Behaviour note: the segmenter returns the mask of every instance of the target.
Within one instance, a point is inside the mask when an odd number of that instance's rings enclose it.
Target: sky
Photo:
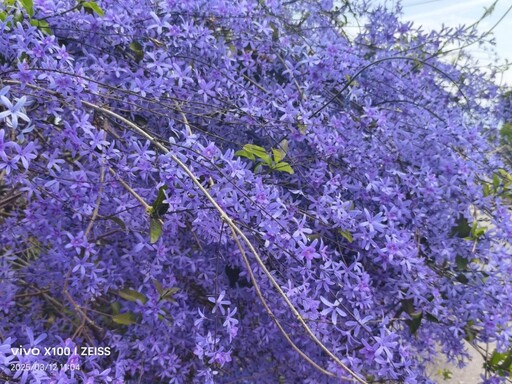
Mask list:
[[[443,25],[454,27],[461,25],[470,25],[477,21],[492,4],[494,0],[402,0],[403,12],[403,20],[413,21],[416,26],[422,25],[424,30],[438,29]],[[494,12],[480,23],[479,31],[483,33],[488,31],[495,26],[492,32],[496,42],[495,53],[481,49],[476,44],[469,48],[472,55],[479,60],[479,64],[485,67],[496,60],[496,53],[501,63],[505,63],[505,59],[512,63],[512,0],[498,0]],[[496,79],[512,87],[512,68],[504,73],[503,79]],[[386,3],[391,6],[398,0],[374,0],[375,3]]]

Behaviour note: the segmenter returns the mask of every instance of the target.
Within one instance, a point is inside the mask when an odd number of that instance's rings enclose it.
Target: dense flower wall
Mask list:
[[[446,51],[479,38],[472,28],[425,33],[398,19],[397,13],[360,2],[249,0],[142,0],[79,2],[67,0],[2,1],[0,8],[0,377],[4,382],[65,383],[238,383],[429,382],[424,369],[438,349],[456,361],[465,361],[467,342],[497,342],[488,375],[506,375],[512,310],[511,259],[506,244],[512,233],[508,203],[509,173],[496,154],[497,130],[506,110],[491,75],[480,72],[470,58],[462,56],[455,62],[446,59]]]

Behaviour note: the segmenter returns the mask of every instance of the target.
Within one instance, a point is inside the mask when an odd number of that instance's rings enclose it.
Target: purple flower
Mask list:
[[[219,295],[216,299],[213,297],[208,297],[208,301],[215,304],[212,313],[216,313],[217,309],[222,313],[220,314],[225,315],[225,310],[224,306],[228,306],[231,305],[231,301],[227,300],[224,300],[225,294],[226,293],[224,290],[219,293]]]
[[[27,104],[27,97],[23,96],[16,101],[16,104],[13,105],[9,99],[5,95],[0,95],[0,102],[7,109],[0,113],[0,120],[5,119],[8,123],[13,129],[17,129],[18,125],[18,119],[22,119],[26,122],[31,122],[30,118],[26,114],[25,107]]]
[[[192,78],[188,75],[191,74],[192,70],[190,66],[185,66],[185,69],[181,69],[181,65],[175,63],[172,65],[173,69],[171,76],[171,78],[176,79],[179,87],[183,87],[184,83],[185,82],[189,83],[193,82]]]
[[[45,333],[40,334],[37,338],[34,338],[34,335],[32,329],[29,327],[25,327],[25,331],[27,334],[27,335],[29,342],[30,347],[33,347],[39,345],[39,343],[47,338],[47,334]]]
[[[396,340],[396,334],[391,334],[385,330],[381,328],[380,336],[375,336],[376,343],[375,346],[375,355],[376,361],[380,363],[389,362],[393,361],[393,351],[398,344]]]
[[[366,219],[366,221],[362,222],[359,227],[367,228],[368,232],[372,234],[372,233],[379,232],[383,232],[386,227],[387,226],[381,222],[386,220],[382,217],[383,215],[381,212],[374,216],[371,216],[371,215],[366,208],[364,208],[364,212]]]
[[[36,153],[33,153],[37,151],[35,144],[33,143],[35,142],[29,142],[27,145],[22,148],[18,146],[17,149],[18,153],[15,158],[16,160],[21,161],[25,169],[29,168],[30,161],[38,157]]]
[[[19,146],[14,142],[9,141],[5,142],[5,131],[4,129],[0,129],[0,158],[1,158],[5,161],[9,160],[8,159],[6,151],[7,148],[14,148],[15,150],[19,150]]]
[[[303,216],[301,220],[299,221],[294,218],[294,220],[297,224],[298,228],[297,229],[293,234],[292,236],[295,238],[300,237],[303,243],[306,243],[308,239],[307,238],[308,235],[312,234],[312,230],[309,228],[305,228],[306,222],[306,216]]]
[[[87,262],[89,255],[87,254],[81,259],[75,256],[74,259],[75,263],[76,263],[72,270],[72,272],[80,271],[80,276],[83,278],[85,275],[86,269],[94,266],[94,264],[90,262]]]
[[[201,77],[198,81],[199,87],[200,88],[198,92],[199,95],[203,95],[203,101],[206,103],[209,97],[214,97],[215,95],[214,89],[215,85],[215,82],[209,81],[211,82],[207,82],[202,78]]]
[[[371,332],[371,328],[369,326],[365,325],[375,317],[371,316],[366,316],[363,318],[361,318],[360,314],[358,309],[357,308],[353,310],[353,320],[347,320],[345,323],[346,326],[352,329],[355,338],[356,337],[358,336],[361,329],[362,328],[366,330],[367,332]]]
[[[336,327],[337,323],[338,316],[342,317],[346,317],[348,315],[339,307],[342,306],[342,301],[338,299],[337,299],[333,302],[328,301],[325,297],[321,296],[320,295],[320,299],[324,305],[328,306],[327,307],[321,311],[321,315],[324,316],[330,314],[331,314],[331,320],[332,322]]]
[[[316,247],[318,243],[318,239],[316,239],[312,241],[310,245],[307,245],[299,241],[299,245],[301,249],[298,255],[298,259],[301,260],[305,260],[306,262],[307,267],[310,268],[312,260],[321,258],[320,254],[317,252]]]
[[[77,254],[80,254],[81,250],[87,248],[89,244],[85,236],[83,231],[80,231],[76,236],[70,233],[67,233],[68,239],[69,237],[70,242],[65,245],[65,249],[73,248]]]

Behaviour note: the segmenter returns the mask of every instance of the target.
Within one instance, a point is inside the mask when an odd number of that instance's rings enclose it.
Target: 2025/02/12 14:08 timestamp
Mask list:
[[[80,364],[74,364],[52,363],[9,363],[9,369],[14,372],[19,371],[28,371],[26,370],[32,371],[37,370],[54,371],[61,370],[68,371],[73,370],[77,371],[81,369]]]

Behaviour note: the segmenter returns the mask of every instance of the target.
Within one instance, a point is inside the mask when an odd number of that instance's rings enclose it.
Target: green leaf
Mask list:
[[[286,172],[290,174],[294,174],[294,172],[290,165],[286,162],[282,162],[275,164],[272,168],[273,170],[282,172]]]
[[[408,324],[411,334],[415,335],[421,324],[422,319],[423,317],[423,313],[421,312],[420,311],[419,315],[413,316],[414,317],[410,320],[407,320],[406,323]]]
[[[153,211],[155,213],[166,198],[165,189],[166,191],[167,187],[166,185],[160,187],[158,193],[157,197],[152,205]]]
[[[274,149],[274,148],[272,149],[273,155],[273,159],[275,163],[279,163],[286,155],[286,151],[285,153],[284,150],[280,149]]]
[[[476,337],[478,332],[477,331],[474,327],[474,321],[470,320],[471,321],[468,321],[464,328],[464,329],[466,333],[466,336],[463,338],[467,341],[471,343],[475,338]]]
[[[48,35],[52,34],[51,28],[47,22],[43,20],[31,19],[30,22],[31,25],[36,27],[41,30],[42,30],[42,32],[47,34]]]
[[[174,302],[173,296],[179,291],[179,288],[175,287],[174,287],[163,290],[164,291],[160,292],[160,300],[168,300],[166,301]]]
[[[257,158],[261,159],[262,163],[263,164],[269,167],[273,167],[273,162],[271,157],[263,147],[257,145],[249,144],[245,144],[243,149],[236,152],[235,155],[242,157],[245,157],[253,161]],[[285,156],[283,155],[277,155],[280,156]]]
[[[162,287],[161,283],[154,279],[153,278],[153,283],[155,287],[155,288],[160,295],[161,295],[163,291],[163,287]]]
[[[300,133],[304,135],[306,133],[307,129],[306,125],[304,123],[300,122],[301,123],[297,123],[298,128]]]
[[[496,367],[506,359],[508,355],[508,353],[499,353],[495,350],[492,355],[490,361],[491,366]]]
[[[505,122],[507,123],[504,123],[500,131],[500,133],[505,142],[512,143],[512,124],[509,122]]]
[[[169,204],[163,203],[166,198],[165,190],[168,188],[164,185],[159,188],[158,194],[154,202],[150,208],[148,212],[151,218],[157,219],[164,215],[168,210],[169,208]]]
[[[512,175],[508,173],[508,172],[503,169],[499,169],[498,172],[505,181],[509,183],[512,182]]]
[[[21,4],[26,11],[30,18],[32,18],[34,13],[33,4],[33,0],[19,0]]]
[[[260,158],[268,157],[268,155],[266,151],[263,147],[251,144],[245,144],[243,148],[245,151],[256,156]]]
[[[354,242],[353,241],[353,237],[352,234],[348,231],[344,231],[340,229],[339,228],[338,233],[346,239],[350,243]]]
[[[81,3],[82,6],[91,10],[100,16],[103,17],[105,14],[102,8],[96,3],[92,1],[87,1],[89,2],[85,2]]]
[[[14,23],[14,24],[21,23],[24,19],[23,15],[21,13],[17,13],[17,15],[16,13],[13,19]]]
[[[510,374],[512,371],[512,350],[503,353],[499,353],[495,350],[492,355],[489,363],[490,369],[496,372],[501,375]]]
[[[425,317],[426,319],[427,320],[431,322],[438,323],[439,323],[439,319],[433,315],[429,313],[426,313]]]
[[[164,204],[160,204],[157,209],[153,212],[153,216],[154,218],[158,218],[162,217],[165,213],[167,213],[170,206],[166,203],[162,203]]]
[[[144,53],[143,46],[138,42],[134,40],[131,44],[130,42],[129,48],[133,53],[136,61],[139,62],[144,58]]]
[[[126,229],[126,225],[123,220],[118,217],[114,216],[108,216],[105,218],[114,222],[120,226],[123,230],[124,231],[126,232],[127,228]]]
[[[269,167],[272,167],[272,160],[270,156],[271,155],[266,154],[262,156],[259,156],[263,163]]]
[[[159,300],[167,300],[173,302],[174,302],[173,296],[179,291],[179,288],[175,287],[173,287],[165,289],[162,287],[161,283],[154,279],[153,278],[153,283],[156,289],[160,296]]]
[[[471,232],[471,228],[467,219],[462,215],[460,215],[456,222],[457,225],[453,228],[452,229],[452,236],[457,236],[461,238],[465,238],[469,236]]]
[[[496,174],[494,174],[492,178],[493,187],[496,192],[500,184],[500,180],[498,175]]]
[[[464,284],[464,285],[468,284],[469,280],[464,273],[460,273],[456,276],[456,280],[462,284]]]
[[[467,268],[470,261],[466,258],[463,257],[459,255],[457,255],[456,258],[456,263],[458,270],[463,271],[467,271]]]
[[[152,244],[157,242],[162,235],[163,231],[162,229],[162,225],[160,219],[152,217],[150,219],[150,243]]]
[[[279,28],[272,22],[271,21],[270,26],[272,30],[272,41],[276,42],[279,41]],[[262,0],[260,1],[264,3],[266,3]]]
[[[485,182],[483,189],[484,198],[485,197],[487,197],[491,195],[491,189],[490,184],[486,183]]]
[[[236,152],[235,153],[236,156],[243,157],[247,158],[254,161],[255,160],[255,156],[251,153],[248,152],[244,149],[243,149]]]
[[[136,315],[131,312],[127,312],[125,313],[119,314],[112,317],[113,322],[114,322],[121,325],[131,325],[136,323]]]
[[[422,311],[415,308],[412,299],[405,299],[401,301],[402,305],[402,309],[413,318],[418,318],[416,317],[422,316]]]
[[[285,152],[285,157],[288,152],[288,141],[287,139],[283,139],[280,143],[279,145],[279,149],[280,149]]]
[[[445,369],[444,368],[441,372],[442,375],[444,380],[448,380],[452,378],[453,374],[450,370]]]
[[[476,240],[483,236],[487,230],[487,227],[478,227],[478,224],[476,220],[475,220],[472,226],[471,233],[471,238],[475,240]]]
[[[134,302],[140,301],[143,305],[144,304],[148,301],[148,298],[143,294],[137,291],[130,289],[124,289],[120,291],[119,290],[118,295],[126,300]]]
[[[113,302],[112,304],[111,302],[111,307],[112,311],[114,314],[115,315],[119,314],[121,307],[120,303],[118,302]]]

